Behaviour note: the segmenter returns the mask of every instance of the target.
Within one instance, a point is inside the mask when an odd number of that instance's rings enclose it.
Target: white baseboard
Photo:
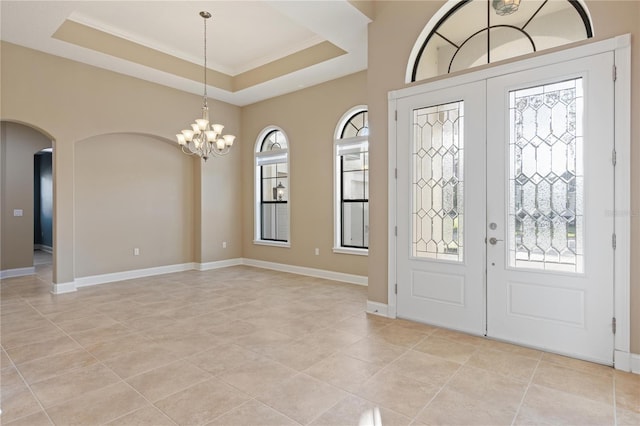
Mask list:
[[[375,302],[368,300],[367,299],[366,312],[368,313],[385,317],[389,316],[388,315],[388,305],[383,303]]]
[[[40,244],[34,244],[34,250],[39,250],[52,254],[53,252],[53,248],[50,246],[48,246]]]
[[[237,258],[233,259],[230,259],[218,261],[215,261],[204,263],[195,264],[197,270],[201,271],[212,270],[227,267],[234,266],[243,265],[244,263],[242,258]]]
[[[204,271],[239,265],[244,265],[286,272],[361,285],[367,285],[367,277],[324,270],[296,266],[243,258],[237,258],[203,263],[186,263],[111,273],[77,278],[72,282],[52,284],[50,293],[61,294],[73,292],[79,288],[113,282],[191,270]],[[34,268],[22,268],[30,270],[21,275],[27,275],[35,273]]]
[[[631,372],[636,374],[640,374],[640,354],[633,354],[633,353],[616,350],[614,354],[615,369],[623,371]]]
[[[182,264],[178,264],[126,271],[83,277],[76,278],[74,282],[77,288],[125,280],[152,276],[184,271],[196,269],[194,263],[186,263]]]
[[[242,264],[255,267],[274,270],[325,279],[366,286],[368,285],[368,278],[369,277],[319,269],[298,266],[271,262],[244,258]]]
[[[31,267],[18,268],[5,270],[0,270],[0,279],[1,279],[24,276],[31,275],[35,274],[35,267],[31,266]]]
[[[631,354],[631,366],[630,370],[631,372],[636,374],[640,374],[640,354]]]
[[[51,286],[50,292],[55,295],[57,295],[69,293],[77,291],[77,288],[75,282],[70,282],[66,283],[52,283]]]

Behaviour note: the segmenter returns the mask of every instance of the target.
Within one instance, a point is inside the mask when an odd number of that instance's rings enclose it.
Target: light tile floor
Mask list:
[[[319,279],[246,267],[234,267],[208,272],[191,271],[84,288],[75,293],[57,296],[49,294],[50,267],[39,266],[35,276],[3,280],[1,287],[1,422],[5,425],[300,425],[357,425],[362,412],[379,407],[384,425],[474,424],[483,425],[561,424],[640,425],[640,377],[598,365],[424,325],[365,314],[366,288]]]

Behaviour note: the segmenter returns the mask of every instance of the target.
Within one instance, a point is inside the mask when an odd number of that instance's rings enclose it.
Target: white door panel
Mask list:
[[[484,98],[485,82],[480,82],[398,100],[398,140],[404,142],[398,144],[398,186],[405,189],[398,191],[398,286],[397,308],[398,316],[478,334],[484,334],[484,164]]]
[[[487,236],[501,241],[487,245],[487,283],[488,317],[487,332],[489,336],[555,351],[608,364],[612,364],[613,348],[612,320],[613,314],[613,166],[610,159],[613,146],[613,82],[611,78],[613,53],[598,55],[492,79],[487,81],[489,119],[487,128],[488,162],[487,221],[496,224],[496,229],[487,228]]]

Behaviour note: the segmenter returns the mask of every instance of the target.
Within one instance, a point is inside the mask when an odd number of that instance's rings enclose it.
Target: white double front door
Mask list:
[[[463,84],[426,91],[397,100],[396,261],[397,288],[396,305],[397,316],[544,349],[606,364],[613,364],[613,313],[614,251],[612,246],[614,193],[613,138],[613,52],[598,55]]]

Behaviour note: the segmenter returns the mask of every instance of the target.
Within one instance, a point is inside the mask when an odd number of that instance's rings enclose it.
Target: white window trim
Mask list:
[[[369,136],[360,136],[349,138],[339,138],[345,125],[354,114],[363,111],[368,111],[368,105],[358,105],[345,112],[339,120],[334,133],[333,156],[333,189],[334,211],[334,246],[332,251],[338,254],[342,254],[368,256],[368,249],[345,247],[341,245],[341,219],[341,189],[340,162],[338,154],[340,147],[351,146],[355,147],[366,143],[368,152],[368,144]]]
[[[254,149],[254,233],[253,244],[276,247],[290,248],[291,244],[291,219],[290,215],[291,193],[291,173],[289,159],[290,140],[285,131],[279,127],[275,126],[268,126],[260,132],[256,141]],[[262,220],[261,205],[261,193],[260,189],[262,184],[260,170],[261,166],[286,162],[289,176],[289,187],[287,203],[287,217],[289,224],[289,233],[287,242],[281,241],[265,240],[261,238],[261,224]],[[284,136],[287,142],[287,148],[266,152],[261,152],[261,147],[266,135],[275,130],[281,132]]]

